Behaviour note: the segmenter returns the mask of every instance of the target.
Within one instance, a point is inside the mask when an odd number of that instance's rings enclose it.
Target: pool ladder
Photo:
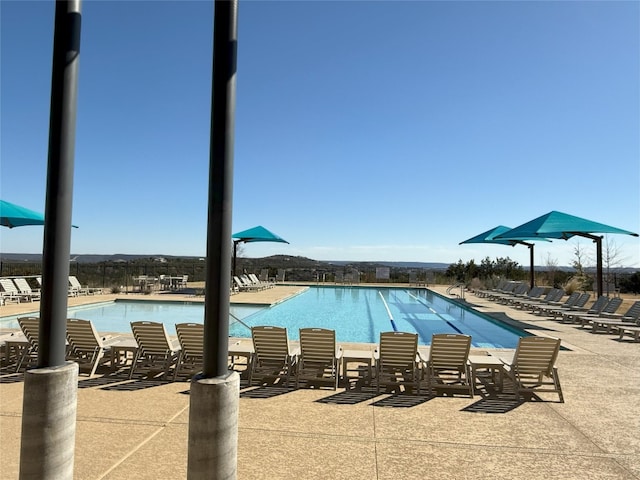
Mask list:
[[[446,293],[450,295],[454,295],[458,296],[462,299],[464,299],[465,286],[465,282],[457,282],[447,288]],[[460,294],[452,293],[452,291],[459,287],[460,289]]]

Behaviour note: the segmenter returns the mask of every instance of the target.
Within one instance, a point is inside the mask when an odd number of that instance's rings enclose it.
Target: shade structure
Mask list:
[[[508,245],[514,245],[518,243],[518,241],[509,239],[496,239],[495,237],[500,234],[504,233],[511,230],[511,228],[501,225],[494,228],[475,236],[460,243],[460,244],[477,243],[492,243]]]
[[[558,239],[567,240],[574,236],[580,236],[591,239],[596,243],[597,257],[596,275],[597,279],[597,293],[599,297],[603,294],[602,255],[602,236],[594,235],[599,233],[610,234],[625,234],[638,237],[637,233],[556,211],[552,211],[532,220],[513,229],[495,236],[495,240],[517,240],[537,238]]]
[[[529,238],[515,239],[501,239],[495,238],[501,234],[510,231],[510,228],[502,225],[501,225],[475,236],[460,243],[460,244],[477,243],[490,243],[514,246],[519,244],[528,246],[530,251],[530,286],[532,289],[535,283],[534,266],[534,244],[524,241],[527,240],[537,240],[550,241],[548,239],[535,237],[530,239]]]
[[[237,233],[232,235],[233,243],[233,262],[232,269],[234,276],[236,273],[236,268],[237,246],[239,243],[260,242],[265,242],[290,243],[262,226],[257,226]]]
[[[0,225],[11,228],[22,226],[35,225],[44,225],[44,215],[35,211],[26,208],[0,199]]]
[[[0,199],[0,225],[10,228],[25,226],[44,225],[44,215],[35,211],[26,208]],[[79,228],[75,225],[72,225],[73,228]]]
[[[552,211],[506,232],[500,233],[494,237],[498,240],[529,239],[536,238],[561,239],[567,240],[573,236],[585,236],[585,234],[603,233],[620,234],[626,234],[638,237],[636,233],[578,217],[557,211]]]

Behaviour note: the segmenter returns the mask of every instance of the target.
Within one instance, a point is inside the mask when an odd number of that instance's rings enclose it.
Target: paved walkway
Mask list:
[[[613,335],[597,334],[499,305],[467,294],[467,301],[483,312],[524,322],[534,333],[560,337],[566,349],[560,353],[558,364],[566,403],[558,403],[556,394],[545,395],[541,401],[517,402],[507,395],[497,395],[483,388],[475,398],[377,394],[368,390],[286,390],[273,387],[246,388],[245,381],[241,384],[238,451],[238,479],[246,479],[450,479],[483,478],[500,479],[640,479],[640,343],[618,342]],[[131,479],[186,478],[189,395],[189,382],[166,383],[104,374],[90,379],[81,374],[79,383],[76,438],[75,479]],[[23,375],[4,372],[0,376],[0,479],[18,478]]]

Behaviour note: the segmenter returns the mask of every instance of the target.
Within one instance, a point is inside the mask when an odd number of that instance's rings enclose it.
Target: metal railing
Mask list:
[[[462,299],[464,299],[465,286],[465,282],[456,282],[456,283],[450,286],[446,289],[446,293],[450,295],[457,295]],[[456,289],[456,288],[460,288],[460,294],[452,293],[452,291]]]

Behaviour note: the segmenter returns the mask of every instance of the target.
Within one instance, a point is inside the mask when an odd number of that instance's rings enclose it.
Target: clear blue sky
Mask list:
[[[453,262],[508,256],[526,266],[529,262],[527,247],[457,244],[497,225],[515,227],[554,209],[640,233],[640,2],[424,2],[240,1],[233,217],[233,232],[262,225],[288,240],[291,245],[256,243],[245,246],[245,256],[299,255],[321,260],[367,260]],[[72,253],[76,254],[140,253],[199,256],[205,255],[209,149],[213,6],[212,1],[85,1],[83,7],[74,190]],[[1,198],[37,210],[44,211],[46,176],[54,1],[1,1]],[[2,252],[42,252],[42,227],[1,229]],[[537,244],[535,263],[544,264],[549,257],[562,265],[571,264],[576,245],[593,252],[591,241],[575,239]],[[633,236],[611,236],[624,266],[640,266],[640,241]]]

